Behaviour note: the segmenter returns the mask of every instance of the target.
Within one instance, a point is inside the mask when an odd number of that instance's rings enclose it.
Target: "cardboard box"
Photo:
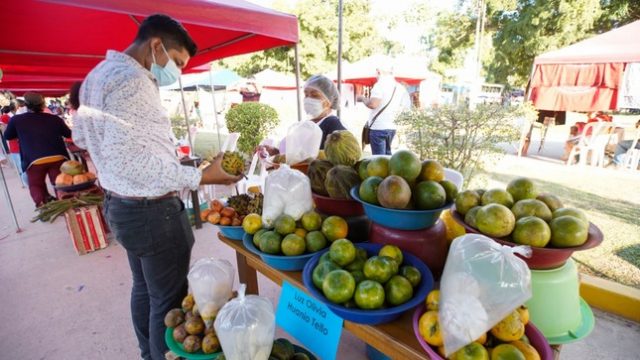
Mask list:
[[[108,243],[107,232],[102,214],[98,206],[87,206],[68,210],[65,214],[65,218],[68,230],[74,247],[79,256],[107,247]]]

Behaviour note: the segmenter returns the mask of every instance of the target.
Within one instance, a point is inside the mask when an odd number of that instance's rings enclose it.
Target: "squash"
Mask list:
[[[73,185],[73,176],[64,173],[60,173],[56,178],[55,181],[55,185],[58,186],[69,186]]]
[[[78,175],[74,175],[73,178],[73,185],[75,185],[85,183],[89,181],[89,178],[84,174],[80,174]]]

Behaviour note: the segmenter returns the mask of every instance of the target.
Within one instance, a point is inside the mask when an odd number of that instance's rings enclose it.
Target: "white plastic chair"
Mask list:
[[[632,170],[638,170],[640,163],[640,149],[637,149],[636,147],[638,143],[640,135],[640,130],[636,130],[636,135],[630,146],[629,150],[624,154],[622,161],[622,168]]]
[[[258,186],[263,194],[264,190],[267,173],[266,165],[261,161],[257,153],[253,155],[252,161],[250,165],[248,174],[246,180],[241,180],[238,184],[238,190],[242,193],[246,193],[250,187],[254,186]],[[256,175],[256,169],[259,165],[260,167]]]
[[[445,168],[444,171],[445,175],[445,179],[450,181],[454,183],[459,190],[461,190],[463,185],[464,179],[463,175],[459,172],[453,169]]]
[[[576,155],[579,155],[579,164],[583,166],[589,163],[594,166],[604,167],[604,163],[606,146],[611,140],[613,125],[607,122],[593,122],[587,124],[584,128],[580,137],[578,144],[572,148],[567,160],[567,165],[571,165]]]

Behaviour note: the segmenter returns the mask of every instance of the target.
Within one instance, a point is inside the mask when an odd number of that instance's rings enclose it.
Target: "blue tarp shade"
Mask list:
[[[209,71],[204,72],[188,74],[182,76],[183,89],[187,90],[192,90],[196,87],[210,88],[211,84]],[[237,74],[230,70],[225,69],[223,70],[213,72],[213,84],[216,89],[221,89],[238,82],[242,78]],[[179,90],[180,86],[178,82],[174,84],[161,89],[174,90]]]

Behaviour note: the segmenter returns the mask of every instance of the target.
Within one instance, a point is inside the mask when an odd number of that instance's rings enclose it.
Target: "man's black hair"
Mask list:
[[[79,94],[80,88],[82,84],[82,82],[78,81],[73,84],[70,89],[69,96],[69,103],[72,109],[76,110],[80,107]]]
[[[14,102],[11,102],[9,106],[10,112],[14,112],[16,110],[16,106]]]
[[[141,43],[153,37],[158,37],[162,39],[164,45],[167,49],[171,48],[179,50],[185,48],[192,58],[197,52],[197,46],[183,26],[177,21],[166,15],[160,14],[156,14],[148,17],[144,20],[140,26],[134,42]]]

